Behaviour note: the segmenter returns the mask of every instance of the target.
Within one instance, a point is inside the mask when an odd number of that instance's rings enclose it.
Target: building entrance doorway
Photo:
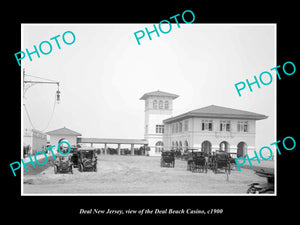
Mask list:
[[[247,151],[247,144],[244,142],[239,142],[237,146],[237,157],[244,157],[246,155]]]
[[[212,145],[209,141],[204,141],[203,143],[202,141],[201,148],[202,152],[209,154],[211,153]]]
[[[224,141],[220,143],[219,149],[222,151],[229,152],[229,150],[230,146],[228,142]]]

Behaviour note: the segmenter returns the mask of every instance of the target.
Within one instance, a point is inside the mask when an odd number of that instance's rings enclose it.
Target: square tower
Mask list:
[[[148,142],[148,146],[150,147],[149,156],[159,156],[164,146],[163,139],[164,127],[163,120],[172,117],[173,100],[180,96],[171,93],[163,92],[158,90],[153,92],[145,93],[139,100],[145,100],[145,114],[144,133],[144,137]]]

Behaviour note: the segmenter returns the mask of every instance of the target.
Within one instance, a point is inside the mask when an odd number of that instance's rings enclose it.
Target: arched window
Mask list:
[[[228,142],[226,141],[222,141],[219,146],[219,148],[221,151],[230,152],[230,146]]]
[[[188,142],[189,141],[185,140],[185,150],[189,149],[188,148]]]
[[[154,100],[153,103],[153,109],[157,109],[157,100]]]
[[[162,141],[158,141],[155,145],[155,151],[156,153],[160,153],[163,149],[163,142]]]
[[[64,140],[65,140],[65,138],[61,138],[60,140],[59,138],[58,144]]]
[[[244,157],[247,153],[247,144],[244,142],[239,142],[237,146],[237,157]]]
[[[201,145],[201,151],[205,153],[209,153],[207,154],[211,153],[212,149],[212,145],[211,142],[210,142],[206,140],[207,141],[203,141]]]
[[[165,101],[165,109],[169,109],[169,102],[167,101]]]
[[[163,101],[161,99],[159,102],[159,109],[163,109]]]

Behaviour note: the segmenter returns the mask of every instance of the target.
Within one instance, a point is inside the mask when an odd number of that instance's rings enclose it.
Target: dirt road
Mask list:
[[[74,174],[54,174],[53,167],[49,167],[40,173],[29,175],[25,173],[23,184],[23,193],[26,194],[117,194],[245,194],[249,184],[253,182],[266,182],[266,179],[258,176],[250,169],[244,169],[240,172],[237,170],[232,171],[229,177],[229,182],[226,178],[226,174],[222,173],[216,174],[209,170],[207,174],[203,173],[193,173],[186,170],[186,161],[176,160],[175,168],[160,168],[160,157],[134,156],[99,155],[98,160],[98,172],[79,172],[77,168],[73,168]]]

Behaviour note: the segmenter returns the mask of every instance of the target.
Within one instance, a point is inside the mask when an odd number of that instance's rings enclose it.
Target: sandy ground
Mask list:
[[[134,156],[98,155],[98,172],[79,172],[77,168],[73,168],[73,174],[55,174],[52,165],[37,174],[38,168],[34,168],[24,173],[23,184],[23,193],[26,194],[119,194],[245,194],[249,184],[253,182],[265,183],[267,179],[257,176],[251,168],[243,168],[241,172],[236,169],[230,172],[229,182],[225,173],[214,174],[210,169],[207,173],[193,173],[186,170],[186,161],[176,160],[175,168],[160,168],[160,157]],[[273,163],[268,163],[267,167],[272,167]]]

